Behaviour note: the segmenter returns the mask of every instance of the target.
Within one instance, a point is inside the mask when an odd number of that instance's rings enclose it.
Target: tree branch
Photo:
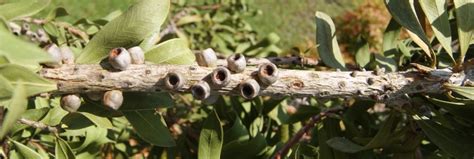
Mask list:
[[[43,123],[37,121],[33,121],[25,118],[21,118],[17,121],[19,122],[26,125],[43,130],[55,133],[57,133],[61,131],[61,129],[60,127],[50,126]]]
[[[343,110],[344,110],[345,107],[337,107],[335,108],[329,109],[318,114],[310,118],[310,120],[305,125],[305,126],[298,131],[283,147],[283,148],[278,151],[273,158],[274,159],[280,159],[285,156],[292,147],[297,143],[298,143],[303,136],[305,134],[309,132],[315,125],[317,123],[321,121],[323,117],[328,116],[326,115],[336,113]]]
[[[380,71],[329,72],[325,71],[293,70],[279,69],[278,80],[269,86],[262,86],[258,95],[265,96],[284,96],[330,98],[350,97],[362,99],[373,99],[379,101],[392,101],[405,96],[405,94],[422,93],[433,93],[437,94],[444,93],[443,84],[448,83],[460,85],[466,79],[473,79],[472,74],[466,75],[463,73],[452,73],[448,70],[434,70],[430,73],[415,70],[403,72],[384,73]],[[65,65],[59,68],[44,68],[39,72],[40,76],[57,82],[58,90],[51,93],[62,94],[96,92],[111,90],[121,90],[125,92],[166,92],[170,91],[185,92],[189,92],[192,85],[197,83],[202,80],[207,81],[211,87],[211,94],[230,95],[240,95],[239,84],[244,81],[251,78],[256,78],[256,72],[258,68],[254,66],[248,66],[244,72],[231,74],[229,83],[224,86],[216,86],[212,84],[209,75],[213,70],[213,68],[203,67],[192,65],[152,65],[148,64],[138,65],[131,65],[127,70],[118,72],[103,69],[103,67],[97,64],[89,65]],[[182,76],[185,80],[182,86],[176,90],[168,90],[165,84],[164,79],[169,72],[173,72]]]

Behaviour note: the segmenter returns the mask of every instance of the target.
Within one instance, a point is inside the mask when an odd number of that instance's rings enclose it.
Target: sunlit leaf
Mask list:
[[[8,63],[17,64],[26,67],[31,70],[38,70],[40,66],[39,67],[39,63],[53,62],[54,61],[50,55],[43,50],[31,43],[22,40],[16,37],[12,34],[8,32],[0,30],[0,56],[4,56],[8,61]]]
[[[371,54],[369,49],[369,45],[366,41],[363,45],[358,48],[355,55],[355,59],[359,67],[363,68],[367,66],[371,60]]]
[[[383,35],[383,41],[382,46],[384,53],[385,56],[388,56],[396,53],[396,49],[398,44],[399,35],[400,37],[401,28],[400,24],[392,18],[386,28]]]
[[[220,120],[218,116],[216,111],[213,111],[204,122],[203,125],[201,132],[200,131],[199,143],[198,158],[201,159],[220,159],[221,151],[223,143],[223,129],[221,125]]]
[[[386,3],[387,8],[394,19],[401,25],[405,28],[406,28],[410,36],[411,36],[415,43],[419,45],[424,51],[427,56],[431,58],[431,46],[429,41],[415,13],[414,12],[413,4],[414,2],[410,0],[385,0],[385,5]]]
[[[45,19],[46,21],[50,21],[55,19],[56,18],[65,16],[69,15],[69,14],[65,8],[59,7],[55,9],[49,12],[49,13]]]
[[[7,79],[13,86],[17,85],[19,80],[21,80],[26,90],[26,95],[29,96],[35,95],[44,92],[52,91],[57,89],[56,84],[40,77],[40,76],[24,67],[13,64],[3,64],[5,65],[0,65],[0,75],[1,75]]]
[[[121,15],[108,23],[98,32],[86,46],[83,51],[76,60],[77,63],[97,63],[107,56],[108,52],[113,48],[118,47],[123,47],[127,48],[137,46],[140,42],[153,33],[159,30],[160,27],[166,18],[169,10],[170,4],[170,0],[141,0],[132,6],[125,12]]]
[[[8,79],[7,79],[0,74],[0,102],[2,99],[6,99],[10,97],[11,97],[14,87],[11,84]]]
[[[84,112],[80,112],[80,114],[81,114],[91,121],[92,122],[97,126],[101,128],[111,128],[113,127],[112,124],[108,118],[95,115],[90,113]]]
[[[9,140],[15,145],[15,149],[18,150],[19,154],[24,158],[31,159],[42,159],[45,157],[41,157],[41,155],[37,152],[31,148],[19,142],[14,140]]]
[[[458,62],[459,63],[463,63],[464,59],[465,56],[467,52],[472,38],[474,38],[474,2],[471,0],[454,0],[455,9],[457,25],[458,25],[458,31],[460,47],[460,56]]]
[[[176,144],[171,135],[168,129],[162,120],[160,114],[154,114],[154,110],[138,110],[136,111],[124,111],[123,113],[127,119],[133,127],[139,136],[144,140],[156,146],[169,147],[175,146]]]
[[[24,113],[27,107],[27,99],[25,87],[20,81],[16,86],[11,99],[7,107],[7,111],[3,119],[3,122],[1,127],[0,128],[0,139],[4,139],[2,138],[9,132],[12,127],[17,121],[21,116],[22,113]]]
[[[75,157],[73,150],[71,148],[68,143],[61,138],[60,137],[56,137],[55,146],[55,157],[59,159],[74,159]]]
[[[469,99],[474,100],[474,87],[468,87],[460,86],[449,84],[445,84],[445,87],[465,97]]]
[[[50,1],[51,0],[20,0],[12,3],[8,3],[1,5],[0,6],[0,17],[4,17],[7,21],[12,20],[33,15],[37,13],[49,5]]]
[[[318,52],[320,57],[324,63],[329,66],[334,68],[338,68],[342,70],[346,70],[345,63],[340,50],[335,33],[335,27],[333,22],[331,18],[327,14],[320,12],[316,12],[316,41],[318,45]]]
[[[162,43],[151,49],[145,53],[145,57],[146,61],[149,61],[158,64],[192,64],[195,60],[195,56],[191,50],[189,48],[187,42],[183,39],[178,38],[174,39],[168,40]]]
[[[452,41],[451,34],[451,30],[449,21],[448,16],[448,12],[446,9],[446,3],[448,3],[444,0],[420,0],[422,1],[418,1],[432,27],[434,34],[440,43],[452,59],[454,59],[452,54],[451,39]]]

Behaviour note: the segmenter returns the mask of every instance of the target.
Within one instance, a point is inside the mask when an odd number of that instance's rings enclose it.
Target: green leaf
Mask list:
[[[3,17],[8,21],[25,17],[34,15],[49,5],[50,1],[51,0],[23,0],[12,3],[8,3],[1,5],[0,6],[0,17]]]
[[[384,55],[387,56],[394,54],[397,52],[396,48],[397,48],[399,36],[400,36],[401,28],[400,24],[392,18],[386,28],[383,35],[383,41],[382,48],[383,46]]]
[[[455,59],[453,57],[451,43],[452,39],[451,34],[451,30],[449,21],[448,16],[448,11],[446,10],[447,2],[448,1],[442,0],[420,0],[422,1],[418,1],[432,27],[435,36],[451,58],[451,59]]]
[[[455,130],[449,129],[430,120],[416,120],[416,122],[430,140],[442,150],[459,159],[466,159],[474,157],[474,144],[471,142],[474,141],[473,136],[468,136]]]
[[[55,19],[56,18],[69,15],[69,14],[66,9],[62,7],[59,7],[55,9],[51,11],[50,11],[45,19],[47,21],[51,21]]]
[[[145,53],[145,57],[146,61],[149,61],[158,64],[192,64],[195,60],[195,56],[189,48],[187,43],[186,40],[179,38],[175,38],[177,39],[171,39],[164,42],[151,49]]]
[[[369,44],[366,42],[364,42],[364,44],[358,48],[356,53],[355,56],[356,61],[358,66],[362,68],[365,68],[369,63],[371,59],[371,54],[369,48]]]
[[[316,12],[316,40],[318,47],[318,53],[322,60],[326,65],[334,68],[338,68],[342,70],[346,70],[344,60],[340,51],[335,33],[335,26],[331,18],[327,14],[320,12]]]
[[[42,159],[41,155],[37,152],[31,148],[21,143],[14,140],[10,140],[15,146],[15,148],[23,158],[30,159]]]
[[[33,44],[22,40],[10,33],[5,31],[0,30],[0,45],[0,56],[4,56],[8,61],[8,63],[17,64],[26,67],[31,70],[38,70],[40,67],[39,63],[54,62],[53,58],[46,52]]]
[[[74,159],[75,157],[74,153],[71,148],[66,141],[65,141],[61,138],[60,137],[56,137],[55,146],[55,158],[62,159]]]
[[[453,91],[469,99],[474,100],[474,87],[469,87],[459,86],[451,84],[445,84],[444,86],[448,89]]]
[[[255,137],[251,139],[245,138],[233,141],[225,145],[222,149],[222,151],[221,158],[232,159],[252,158],[256,158],[260,153],[264,152],[267,145],[267,143],[264,136],[260,133],[258,133]]]
[[[464,119],[474,122],[474,105],[470,104],[460,103],[455,102],[445,101],[438,99],[432,98],[428,98],[429,101],[438,106],[446,110],[450,113],[454,115],[458,116]]]
[[[6,99],[10,97],[11,97],[12,93],[13,93],[13,89],[14,89],[10,82],[4,77],[0,74],[0,102],[2,99]]]
[[[326,143],[333,148],[343,152],[352,153],[358,152],[363,150],[366,149],[364,146],[359,146],[361,145],[356,144],[348,139],[343,137],[334,137],[327,141]]]
[[[7,111],[4,117],[2,125],[0,128],[0,139],[4,139],[2,138],[9,132],[12,127],[26,110],[28,101],[27,100],[26,91],[23,84],[19,82],[16,87],[11,99],[7,107]]]
[[[214,110],[208,117],[204,122],[203,125],[201,132],[200,131],[199,143],[198,158],[201,159],[220,159],[221,151],[223,143],[223,129],[221,125],[220,120],[218,116],[216,111]]]
[[[139,110],[143,110],[145,109],[152,110],[156,108],[166,108],[170,107],[174,105],[174,102],[169,93],[149,93],[129,92],[125,92],[124,95],[125,100],[124,101],[121,108],[119,109],[120,111]]]
[[[40,76],[24,67],[18,65],[12,64],[3,64],[5,65],[0,65],[0,74],[8,80],[14,86],[18,85],[18,81],[20,81],[21,80],[26,89],[27,94],[25,95],[30,96],[35,95],[44,92],[52,91],[57,89],[56,84],[40,77]]]
[[[132,6],[125,12],[121,15],[105,25],[92,39],[86,46],[83,51],[76,60],[77,63],[97,63],[107,56],[108,52],[112,49],[118,47],[123,47],[127,48],[139,45],[141,41],[148,37],[153,33],[159,30],[164,21],[167,17],[170,5],[170,0],[141,0]]]
[[[396,61],[392,58],[386,57],[383,56],[378,54],[374,54],[375,58],[375,63],[376,61],[377,66],[379,66],[379,68],[385,68],[388,72],[392,72],[397,71],[397,66],[398,66]]]
[[[456,18],[458,29],[459,40],[460,46],[460,56],[458,62],[458,63],[462,64],[464,60],[464,58],[467,52],[472,38],[474,38],[474,2],[471,1],[473,0],[453,0],[455,8]]]
[[[133,127],[139,136],[144,140],[154,145],[164,147],[172,147],[176,145],[176,144],[161,117],[159,114],[155,114],[154,111],[146,110],[141,111],[137,110],[135,111],[124,111],[123,113],[127,119]]]
[[[248,130],[242,122],[240,118],[236,117],[236,118],[233,125],[230,129],[226,130],[224,134],[224,143],[228,143],[237,140],[247,139],[250,137],[248,131]]]
[[[417,44],[423,49],[427,56],[431,58],[431,46],[429,41],[420,23],[419,22],[417,17],[414,11],[413,1],[409,0],[385,0],[385,2],[386,6],[393,18],[395,20],[401,25],[406,28],[409,32],[410,35],[416,44]]]
[[[113,126],[109,119],[105,117],[98,116],[90,113],[84,112],[78,112],[81,114],[91,121],[92,122],[97,126],[101,128],[113,128]]]

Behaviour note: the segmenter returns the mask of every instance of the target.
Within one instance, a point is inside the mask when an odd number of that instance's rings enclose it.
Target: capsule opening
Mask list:
[[[191,92],[195,98],[199,99],[203,99],[205,98],[206,90],[201,86],[194,86],[193,88],[192,86]]]
[[[251,84],[245,83],[242,85],[242,89],[241,92],[243,97],[249,99],[249,98],[253,98],[255,95],[256,91],[254,87]]]

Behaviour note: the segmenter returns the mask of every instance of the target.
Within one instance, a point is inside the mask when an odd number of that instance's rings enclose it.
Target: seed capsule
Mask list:
[[[132,62],[132,64],[144,64],[145,59],[144,55],[144,51],[138,46],[134,46],[136,47],[129,48],[128,51],[130,54]]]
[[[53,61],[44,64],[47,66],[50,67],[59,67],[62,63],[62,55],[61,50],[56,44],[52,44],[47,46],[46,45],[45,49],[49,55],[53,58]]]
[[[208,67],[216,67],[217,65],[217,58],[216,54],[214,50],[210,48],[209,48],[205,50],[204,49],[201,53],[197,53],[196,56],[196,60],[199,66]]]
[[[211,75],[211,81],[212,81],[214,85],[219,86],[221,87],[226,85],[229,84],[230,80],[231,73],[230,72],[227,68],[223,67],[219,67],[215,69],[214,69]]]
[[[117,90],[106,91],[103,97],[103,104],[108,107],[115,110],[118,110],[121,106],[123,102],[123,95],[121,91]]]
[[[260,86],[256,80],[252,79],[249,79],[243,82],[239,85],[240,94],[243,98],[247,99],[251,99],[257,97],[260,91]]]
[[[62,56],[62,63],[65,64],[74,64],[74,58],[75,60],[74,54],[71,49],[67,46],[61,46],[60,48]]]
[[[71,95],[66,95],[62,97],[61,98],[60,103],[62,108],[67,111],[70,112],[76,112],[79,108],[81,105],[81,100],[79,96],[75,94],[69,94]]]
[[[186,82],[184,77],[180,74],[173,72],[169,72],[165,78],[164,80],[165,86],[168,89],[173,90],[177,90],[183,87],[184,83]]]
[[[264,63],[259,66],[258,72],[257,74],[259,79],[263,86],[264,85],[270,85],[276,82],[278,78],[278,69],[276,65],[272,63]]]
[[[191,92],[194,98],[200,100],[202,100],[208,98],[210,95],[210,87],[208,83],[204,81],[200,81],[200,82],[196,84],[191,87]]]
[[[109,58],[108,59],[113,68],[120,70],[125,70],[130,66],[131,62],[131,57],[129,52],[124,48],[120,47],[121,48],[116,48],[111,50],[109,54]]]
[[[244,55],[237,53],[232,55],[227,58],[227,67],[232,71],[236,73],[239,73],[244,71],[246,67],[246,60],[244,56]]]

